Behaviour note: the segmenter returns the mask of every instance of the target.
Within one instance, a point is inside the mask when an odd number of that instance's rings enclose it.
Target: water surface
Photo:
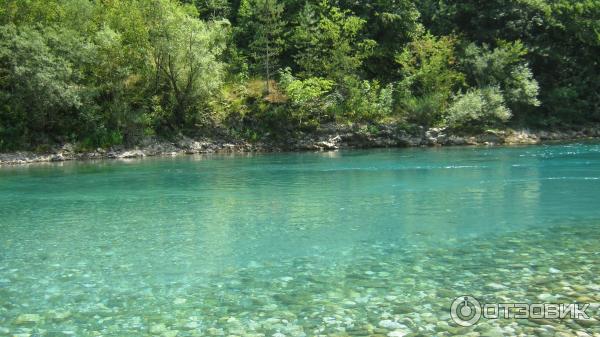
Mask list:
[[[579,333],[600,334],[596,323],[573,321],[483,320],[472,328],[459,328],[450,320],[448,307],[455,297],[468,293],[490,302],[592,302],[589,314],[597,317],[600,287],[600,145],[592,143],[505,148],[459,148],[380,150],[291,154],[180,157],[125,161],[84,162],[0,168],[0,334],[21,334],[33,336],[195,336],[216,335],[257,336],[390,336],[511,335],[568,336]]]

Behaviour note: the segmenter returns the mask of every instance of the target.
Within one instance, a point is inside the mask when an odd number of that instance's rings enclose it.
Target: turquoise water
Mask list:
[[[507,336],[518,335],[559,336],[600,336],[600,326],[594,320],[482,320],[474,327],[462,328],[451,321],[449,307],[456,296],[469,294],[487,302],[590,302],[589,316],[598,318],[600,297],[600,145],[594,143],[508,148],[453,148],[381,150],[291,154],[180,157],[125,161],[84,162],[0,168],[0,335],[45,336],[388,336]]]

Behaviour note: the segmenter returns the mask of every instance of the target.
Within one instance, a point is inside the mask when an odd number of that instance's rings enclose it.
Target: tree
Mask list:
[[[185,125],[191,113],[202,107],[217,91],[222,83],[223,65],[218,58],[225,48],[224,36],[228,31],[228,24],[224,22],[205,23],[188,15],[180,8],[167,1],[160,1],[154,10],[157,14],[150,35],[151,52],[153,56],[155,71],[156,90],[157,94],[162,94],[167,111],[173,112],[170,119],[171,127],[175,128]]]
[[[355,74],[361,66],[364,59],[370,55],[376,43],[372,40],[362,38],[359,34],[365,25],[366,21],[354,15],[348,10],[343,10],[337,7],[329,5],[326,1],[322,1],[317,8],[307,4],[301,14],[298,26],[293,30],[292,40],[297,50],[294,56],[295,61],[304,76],[319,76],[332,79],[339,83],[347,74]],[[315,30],[307,27],[314,26],[315,13],[318,13],[318,19]]]
[[[208,20],[217,20],[228,19],[231,13],[231,8],[228,0],[197,0],[196,5],[200,13],[201,18]]]
[[[278,62],[276,58],[281,52],[283,43],[282,34],[282,25],[283,27],[282,14],[284,9],[283,5],[274,0],[255,0],[257,25],[254,39],[250,46],[254,53],[256,59],[262,60],[260,63],[263,67],[265,77],[266,89],[267,94],[270,93],[270,86],[271,74],[276,67]]]
[[[3,122],[0,126],[0,138],[12,139],[18,145],[37,139],[47,140],[51,137],[63,133],[64,122],[69,122],[69,118],[76,120],[78,116],[72,116],[83,103],[81,97],[81,89],[77,82],[77,78],[72,65],[68,60],[54,53],[49,44],[49,34],[69,34],[69,32],[40,31],[28,26],[16,27],[10,24],[0,27],[0,92],[0,118]]]
[[[408,120],[423,125],[430,125],[440,120],[449,103],[452,94],[464,84],[464,75],[457,68],[457,59],[455,53],[456,38],[450,36],[436,37],[428,33],[408,44],[404,50],[396,56],[396,61],[400,67],[400,74],[402,78],[398,86],[400,108]]]
[[[420,22],[420,14],[415,1],[405,0],[373,0],[363,1],[341,0],[341,7],[349,9],[365,21],[364,36],[376,42],[372,53],[365,61],[364,67],[370,77],[389,82],[396,80],[396,73],[388,71],[396,66],[395,59],[396,55],[402,51],[406,44],[423,33],[423,27]]]
[[[479,48],[476,44],[471,44],[466,48],[463,60],[463,66],[464,70],[468,75],[469,80],[475,87],[482,88],[493,86],[500,89],[509,108],[514,111],[520,111],[527,107],[535,107],[540,105],[538,98],[539,86],[532,73],[527,62],[522,58],[528,52],[520,41],[510,43],[500,42],[498,47],[492,50],[486,44]]]

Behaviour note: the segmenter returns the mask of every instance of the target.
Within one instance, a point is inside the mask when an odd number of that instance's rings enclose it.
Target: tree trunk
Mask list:
[[[270,4],[269,0],[265,0],[265,14],[267,15],[266,44],[266,91],[268,96],[270,93],[270,63],[269,65],[270,57],[270,33],[271,25],[270,8]]]

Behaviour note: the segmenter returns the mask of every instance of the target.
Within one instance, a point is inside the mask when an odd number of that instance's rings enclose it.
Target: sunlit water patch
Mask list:
[[[0,335],[34,336],[379,336],[592,336],[600,334],[597,320],[510,319],[481,321],[473,327],[460,327],[451,320],[449,307],[456,296],[468,294],[488,303],[591,303],[587,313],[598,319],[600,296],[600,146],[592,143],[535,147],[420,149],[242,156],[184,157],[125,162],[71,163],[0,169]]]

